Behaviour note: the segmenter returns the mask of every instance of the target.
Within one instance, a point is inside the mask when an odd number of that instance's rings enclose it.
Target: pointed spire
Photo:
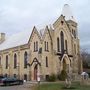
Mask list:
[[[65,4],[62,10],[62,13],[61,13],[64,17],[65,15],[65,20],[71,20],[75,22],[76,22],[76,21],[73,16],[70,6],[67,4]]]
[[[37,30],[36,25],[35,27],[34,25],[33,30]]]

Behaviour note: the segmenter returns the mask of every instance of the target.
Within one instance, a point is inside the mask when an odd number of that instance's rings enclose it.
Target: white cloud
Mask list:
[[[61,12],[61,10],[64,4],[67,3],[70,5],[72,10],[73,10],[73,14],[74,14],[78,22],[80,31],[79,34],[80,34],[81,44],[88,42],[90,37],[89,35],[90,33],[89,29],[90,27],[90,0],[82,0],[84,1],[80,0],[0,0],[0,32],[4,32],[10,34],[11,34],[21,31],[30,27],[30,28],[34,26],[35,25],[43,26],[53,22],[54,21],[60,16]]]

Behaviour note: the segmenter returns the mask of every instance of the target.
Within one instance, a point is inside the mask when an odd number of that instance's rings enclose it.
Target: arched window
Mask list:
[[[68,52],[67,40],[65,40],[65,48],[67,54]]]
[[[44,42],[45,44],[45,52],[46,50],[46,41]]]
[[[14,57],[14,69],[18,68],[17,67],[17,56],[15,52]]]
[[[72,33],[74,36],[74,30],[72,28]]]
[[[1,55],[0,57],[0,67],[1,65]]]
[[[48,67],[48,57],[46,55],[46,67]]]
[[[34,41],[34,53],[35,51],[35,45],[36,45]]]
[[[45,43],[45,51],[49,51],[48,44],[48,42],[47,41],[43,42]]]
[[[27,62],[28,56],[26,51],[24,54],[24,68],[27,68]]]
[[[38,41],[36,41],[36,51],[38,51]]]
[[[37,52],[38,50],[38,41],[34,42],[34,52]]]
[[[8,69],[8,55],[6,55],[6,69]]]
[[[76,44],[74,44],[74,52],[76,55]]]
[[[47,44],[47,51],[49,51],[48,48],[48,41]]]
[[[63,55],[64,51],[64,35],[62,31],[61,31],[60,35],[61,39],[61,52]]]
[[[57,52],[60,52],[60,45],[59,36],[57,39]]]
[[[76,31],[74,29],[74,36],[76,39]]]
[[[61,21],[61,25],[63,25],[63,23],[65,22]]]

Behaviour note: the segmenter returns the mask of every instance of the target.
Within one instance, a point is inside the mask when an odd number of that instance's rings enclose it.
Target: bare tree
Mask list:
[[[89,68],[90,59],[90,55],[89,51],[88,53],[86,49],[82,49],[81,52],[81,57],[83,64],[83,68]]]

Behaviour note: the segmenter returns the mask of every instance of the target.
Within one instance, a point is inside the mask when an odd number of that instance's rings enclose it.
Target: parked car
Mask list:
[[[0,76],[0,81],[3,77],[4,79],[4,76]]]
[[[5,78],[0,79],[0,85],[6,85],[4,86],[11,85],[22,85],[23,84],[23,80],[17,79],[18,78],[13,78],[9,77],[11,78],[7,77],[3,77]]]
[[[1,85],[4,83],[1,83],[3,81],[1,81],[4,77],[5,76],[0,76],[0,84]]]

